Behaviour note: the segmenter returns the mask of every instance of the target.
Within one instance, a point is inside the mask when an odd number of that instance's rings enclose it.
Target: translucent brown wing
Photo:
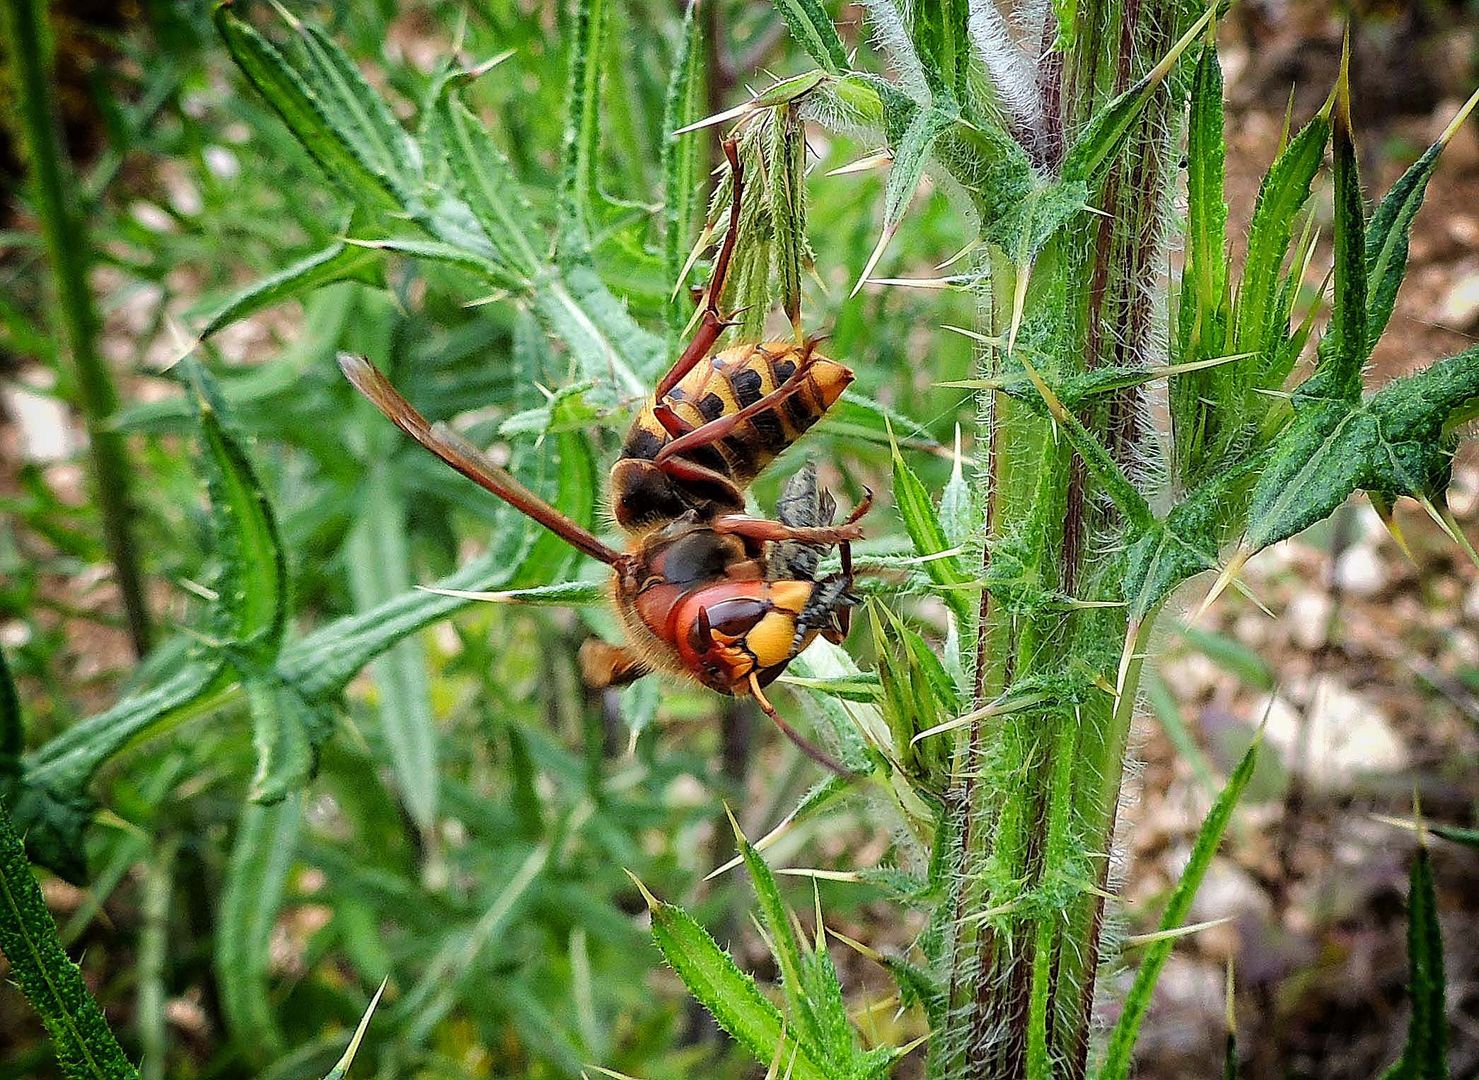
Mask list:
[[[380,371],[364,357],[341,352],[339,359],[340,369],[356,389],[403,431],[454,469],[541,524],[582,552],[613,566],[624,560],[625,556],[529,490],[509,473],[492,462],[482,452],[444,425],[429,423],[390,383]]]

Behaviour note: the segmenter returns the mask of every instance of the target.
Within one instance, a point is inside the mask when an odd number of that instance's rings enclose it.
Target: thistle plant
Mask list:
[[[1364,493],[1388,519],[1397,499],[1415,499],[1466,549],[1443,499],[1460,427],[1479,413],[1479,350],[1432,362],[1416,375],[1368,388],[1362,370],[1392,316],[1411,226],[1441,152],[1474,99],[1369,214],[1357,172],[1346,71],[1317,115],[1291,128],[1266,172],[1238,263],[1229,256],[1219,12],[1177,0],[1030,2],[1004,11],[986,0],[866,0],[871,52],[847,44],[819,0],[776,0],[775,10],[813,67],[761,89],[752,99],[706,117],[714,49],[691,5],[680,26],[661,26],[670,55],[659,120],[615,99],[613,0],[578,0],[563,7],[564,108],[556,179],[542,190],[534,180],[544,164],[511,135],[517,117],[483,107],[507,54],[464,56],[460,46],[403,95],[404,120],[326,30],[284,12],[249,18],[228,2],[213,24],[252,98],[303,153],[342,213],[322,245],[228,298],[194,327],[207,360],[214,334],[271,306],[300,299],[342,339],[375,353],[407,392],[441,420],[495,398],[500,418],[469,433],[508,444],[510,470],[577,522],[597,522],[598,461],[679,345],[731,192],[721,176],[704,214],[707,128],[733,127],[749,177],[727,307],[733,340],[755,340],[777,309],[802,334],[810,274],[832,255],[812,249],[807,128],[833,131],[856,147],[862,168],[887,167],[880,223],[855,207],[872,253],[858,259],[854,293],[902,284],[954,291],[975,324],[933,331],[940,349],[968,341],[974,370],[950,381],[974,427],[937,492],[918,449],[942,450],[923,426],[851,389],[814,437],[889,475],[900,535],[874,525],[857,558],[872,573],[849,651],[817,642],[788,671],[788,696],[832,741],[851,774],[822,781],[752,844],[734,825],[779,977],[773,994],[743,972],[693,913],[661,896],[676,876],[630,838],[654,827],[652,792],[665,791],[692,766],[653,751],[659,697],[649,687],[622,691],[638,778],[613,782],[600,711],[570,689],[569,633],[529,648],[548,709],[535,710],[504,684],[518,682],[518,658],[490,657],[469,634],[469,664],[508,663],[511,678],[485,675],[490,700],[474,740],[443,736],[435,713],[426,644],[417,633],[482,599],[579,608],[597,633],[604,590],[557,540],[414,465],[390,430],[350,400],[329,355],[254,381],[191,355],[176,368],[181,393],[168,405],[132,413],[132,423],[170,424],[194,446],[203,489],[208,580],[178,635],[112,707],[27,748],[19,701],[0,677],[0,945],[36,961],[16,967],[78,1075],[133,1075],[69,966],[19,852],[77,882],[86,879],[99,773],[145,740],[171,741],[140,785],[184,801],[222,772],[241,780],[220,877],[211,969],[234,1052],[257,1066],[288,1053],[291,1011],[275,998],[267,947],[298,858],[312,858],[370,996],[387,968],[396,989],[384,1020],[363,1024],[388,1075],[444,1069],[434,1038],[456,1010],[481,1034],[513,1027],[548,1074],[573,1075],[620,1050],[591,978],[592,955],[626,971],[643,945],[614,902],[641,896],[653,942],[692,994],[773,1076],[881,1078],[911,1053],[928,1053],[928,1076],[946,1078],[1126,1077],[1157,977],[1256,762],[1256,734],[1206,819],[1109,1031],[1094,1028],[1098,975],[1122,960],[1114,931],[1115,851],[1131,726],[1157,621],[1193,577],[1211,581],[1204,608],[1256,555]],[[902,952],[855,942],[829,929],[817,891],[808,932],[761,854],[792,827],[850,799],[888,816],[899,838],[888,864],[846,873],[928,917],[920,937]],[[249,436],[244,417],[296,444],[327,474],[354,474],[337,494],[350,608],[314,622],[291,587],[306,576],[288,537],[313,534],[318,508],[286,510],[292,475],[281,475]],[[1425,853],[1413,871],[1413,1013],[1407,1051],[1392,1075],[1439,1075],[1443,1049],[1441,949]],[[874,278],[906,231],[915,191],[925,177],[949,196],[963,246],[948,275],[928,281]],[[851,1018],[831,949],[840,941],[885,967],[922,1025],[916,1040],[880,1040]],[[491,538],[482,554],[415,590],[412,489],[474,516]],[[498,949],[504,935],[542,935],[568,953],[572,1002],[553,1002],[543,973]],[[408,345],[412,281],[456,315],[454,338],[426,356]],[[304,810],[316,784],[362,815],[363,836],[316,836]],[[1333,195],[1329,303],[1301,295],[1321,239],[1321,177]],[[161,841],[150,906],[167,914],[172,862],[191,851],[173,835]],[[162,1002],[162,914],[141,1000]],[[128,835],[107,849],[115,883],[138,853]],[[438,828],[453,816],[487,845],[456,845]],[[374,705],[357,708],[345,688],[367,668]],[[328,1035],[291,1057],[280,1076],[328,1053]],[[360,865],[387,835],[405,842],[379,864]],[[544,728],[576,718],[573,752]],[[196,755],[212,755],[205,779],[181,783]],[[386,948],[382,927],[406,923],[417,933]],[[311,421],[288,421],[298,394],[311,402]],[[163,1019],[139,1041],[163,1054]],[[466,361],[496,339],[498,364]],[[473,312],[503,313],[491,339]],[[356,715],[365,738],[335,736]],[[496,772],[493,798],[470,780]]]
[[[930,1016],[932,1077],[1085,1076],[1089,1069],[1096,975],[1113,956],[1106,910],[1130,726],[1155,622],[1182,582],[1215,570],[1209,605],[1252,555],[1322,519],[1359,490],[1388,518],[1396,498],[1415,498],[1466,548],[1443,504],[1456,428],[1475,413],[1479,356],[1473,349],[1367,394],[1361,372],[1389,318],[1405,267],[1408,231],[1439,153],[1475,101],[1367,216],[1356,163],[1346,67],[1323,110],[1287,138],[1260,187],[1240,275],[1230,265],[1224,174],[1222,83],[1215,38],[1216,11],[1179,3],[1031,5],[1007,14],[987,2],[903,6],[884,0],[866,6],[898,81],[847,70],[841,43],[815,3],[783,4],[797,38],[825,73],[802,110],[819,122],[880,140],[891,160],[881,237],[864,277],[881,257],[923,172],[938,176],[972,222],[973,267],[949,282],[979,297],[977,377],[962,385],[979,392],[972,500],[934,507],[897,462],[895,496],[913,542],[952,613],[955,683],[934,674],[922,650],[884,652],[880,676],[894,753],[890,759],[934,810],[928,875],[900,900],[927,897],[934,913],[906,987]],[[1333,296],[1322,332],[1314,308],[1296,321],[1297,292],[1315,250],[1312,193],[1327,150],[1333,155]],[[1120,1019],[1105,1041],[1097,1076],[1128,1076],[1135,1035],[1172,938],[1147,949]],[[1253,764],[1252,746],[1213,807],[1161,925],[1178,927]],[[1187,159],[1185,222],[1175,212],[1182,139]],[[1170,427],[1156,431],[1150,404],[1162,383]],[[1173,240],[1185,256],[1178,282],[1164,275]],[[915,744],[950,739],[946,754],[916,755]]]

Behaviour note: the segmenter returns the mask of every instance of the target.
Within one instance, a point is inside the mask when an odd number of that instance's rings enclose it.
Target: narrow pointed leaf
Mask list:
[[[895,448],[893,459],[893,495],[901,518],[918,554],[922,556],[938,555],[951,549],[951,544],[940,521],[935,505],[923,483]],[[969,625],[973,615],[973,600],[962,587],[973,580],[957,556],[929,559],[923,564],[926,572],[938,585],[946,586],[941,597],[951,608],[962,626]]]
[[[774,5],[784,18],[793,38],[818,65],[830,74],[839,74],[847,68],[847,53],[835,27],[819,0],[774,0]]]
[[[1247,251],[1237,297],[1232,352],[1260,352],[1266,350],[1271,336],[1282,329],[1271,323],[1279,288],[1279,273],[1289,252],[1294,220],[1310,198],[1312,182],[1321,164],[1330,138],[1330,121],[1323,115],[1317,115],[1294,137],[1267,172],[1258,192],[1249,229]]]
[[[67,956],[58,939],[57,929],[12,824],[4,800],[0,798],[0,951],[9,963],[9,979],[16,983],[46,1025],[59,1064],[68,1080],[137,1080],[138,1074],[115,1039],[98,1004],[88,990],[80,969]]]
[[[303,74],[287,61],[281,52],[248,23],[237,16],[231,7],[222,3],[215,11],[216,26],[238,66],[292,131],[327,176],[349,199],[362,205],[394,210],[399,204],[391,178],[365,156],[362,143],[343,127],[343,118],[330,116],[329,108]]]
[[[1334,208],[1334,300],[1328,340],[1321,343],[1321,360],[1315,374],[1297,392],[1298,396],[1337,398],[1344,401],[1358,400],[1361,390],[1361,368],[1367,357],[1367,301],[1368,297],[1364,214],[1351,121],[1348,79],[1343,74],[1335,105],[1332,128],[1334,164],[1333,194]]]
[[[781,897],[776,880],[765,861],[736,827],[736,839],[755,891],[761,921],[769,938],[780,973],[787,1004],[800,1038],[815,1044],[821,1044],[821,1034],[802,980],[803,956],[790,914]]]
[[[214,962],[223,1014],[233,1040],[249,1058],[260,1060],[278,1051],[283,1039],[269,999],[269,945],[295,856],[302,811],[301,796],[293,794],[271,805],[244,803],[227,869],[217,923]]]
[[[386,986],[386,982],[382,981],[365,1010],[342,1056],[332,1069],[324,1076],[323,1080],[345,1080],[367,1032],[371,1021]]]
[[[209,375],[195,360],[188,358],[182,363],[196,407],[203,454],[198,459],[207,484],[218,557],[222,560],[215,633],[266,658],[275,654],[285,629],[287,577],[285,559],[272,509],[247,457],[221,420],[218,398]]]
[[[884,226],[886,230],[897,226],[914,194],[928,162],[931,149],[936,141],[957,119],[957,114],[952,108],[935,107],[918,111],[893,148],[893,159],[885,189]]]
[[[335,282],[349,280],[377,284],[383,279],[379,269],[384,259],[374,251],[337,240],[330,245],[275,273],[269,275],[239,291],[225,301],[209,316],[199,334],[200,339],[206,339],[224,327],[283,301],[300,299],[321,286]]]
[[[420,153],[410,135],[397,121],[388,104],[363,75],[346,53],[315,24],[289,19],[301,49],[302,65],[319,100],[324,103],[331,122],[350,144],[358,156],[369,163],[378,175],[383,176],[403,202],[412,198],[421,173]]]
[[[454,183],[504,264],[527,283],[535,278],[543,261],[539,253],[545,243],[520,184],[506,156],[482,124],[455,95],[449,92],[437,103],[437,115]]]
[[[762,1063],[780,1060],[793,1080],[828,1080],[829,1072],[788,1030],[780,1011],[763,995],[751,976],[741,971],[698,922],[681,909],[654,899],[649,900],[654,942],[692,995],[711,1013],[717,1023]]]
[[[377,689],[380,726],[400,795],[413,822],[425,831],[435,822],[438,801],[437,730],[433,713],[425,647],[417,635],[409,635],[370,664]],[[384,467],[373,468],[363,491],[361,507],[347,544],[350,586],[357,611],[370,611],[413,587],[407,539],[407,505],[403,494]]]
[[[1200,339],[1211,344],[1211,323],[1217,318],[1226,296],[1227,280],[1226,234],[1228,210],[1224,189],[1226,142],[1224,128],[1222,73],[1215,44],[1208,44],[1201,50],[1193,77],[1187,165],[1188,211],[1187,274],[1191,277],[1195,312],[1205,329]],[[1221,348],[1220,341],[1201,351],[1198,356],[1215,355]]]
[[[1373,348],[1387,325],[1395,305],[1396,294],[1406,273],[1411,225],[1424,200],[1428,183],[1435,170],[1442,151],[1479,101],[1479,90],[1465,104],[1440,138],[1430,146],[1393,186],[1375,210],[1369,225],[1366,240],[1367,271],[1371,290],[1367,328],[1367,349]]]
[[[1411,867],[1407,929],[1409,998],[1411,1011],[1406,1044],[1399,1060],[1384,1075],[1384,1080],[1448,1080],[1447,1048],[1448,1036],[1445,1000],[1445,978],[1442,943],[1431,861],[1427,846],[1419,845]]]
[[[698,4],[689,4],[684,15],[683,32],[665,100],[663,129],[666,134],[662,149],[664,188],[664,277],[676,294],[667,304],[670,333],[675,339],[689,318],[689,304],[683,288],[685,254],[692,245],[702,181],[701,139],[695,133],[673,134],[699,117],[706,100],[707,80],[706,53],[701,21],[696,17]]]
[[[1134,124],[1142,114],[1161,84],[1171,72],[1182,54],[1202,33],[1215,11],[1215,7],[1206,11],[1172,47],[1153,69],[1136,84],[1097,110],[1066,155],[1060,173],[1063,180],[1077,180],[1092,183],[1123,146]]]
[[[366,250],[384,252],[444,264],[478,275],[492,288],[522,293],[530,284],[527,280],[498,261],[470,248],[440,241],[398,237],[373,240],[356,241],[355,245]]]
[[[1255,738],[1214,803],[1198,832],[1190,857],[1168,901],[1159,924],[1161,930],[1171,930],[1185,922],[1196,892],[1212,861],[1238,801],[1254,772],[1260,739]],[[1175,944],[1175,937],[1155,940],[1148,946],[1125,1002],[1123,1012],[1110,1033],[1102,1066],[1098,1074],[1100,1080],[1127,1080],[1131,1070],[1133,1046],[1161,971]]]

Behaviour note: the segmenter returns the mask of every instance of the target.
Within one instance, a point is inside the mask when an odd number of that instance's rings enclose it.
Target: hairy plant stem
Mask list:
[[[980,708],[1029,679],[1049,688],[1042,705],[975,724],[959,744],[948,805],[954,817],[956,854],[947,1020],[930,1067],[933,1077],[1040,1079],[1086,1076],[1095,975],[1101,959],[1105,897],[1112,885],[1110,856],[1143,651],[1154,617],[1132,628],[1122,608],[1063,609],[1016,593],[991,594],[983,595],[976,655],[975,708]],[[1182,89],[1173,80],[1146,110],[1092,202],[1107,214],[1088,217],[1038,254],[1026,292],[1022,339],[1051,357],[1046,374],[1059,376],[1103,365],[1146,365],[1154,359],[1166,202],[1175,164],[1169,146]],[[1095,602],[1120,599],[1119,519],[1048,419],[1003,395],[983,407],[978,435],[987,500],[985,579],[991,583],[992,560],[1004,551],[1040,597],[1053,592]],[[1062,102],[1062,129],[1077,132],[1100,104],[1126,88],[1163,54],[1187,20],[1176,0],[1100,0],[1078,9],[1079,37],[1070,51],[1045,62],[1050,102]],[[1103,398],[1080,417],[1132,474],[1148,459],[1138,390]],[[997,341],[1006,336],[1020,268],[995,251],[990,266],[994,303],[984,306],[980,330]],[[1004,357],[990,346],[979,357],[979,377],[999,378]]]
[[[123,437],[110,423],[119,402],[111,374],[97,348],[99,318],[87,281],[90,249],[83,220],[84,209],[76,178],[62,146],[51,79],[52,41],[43,0],[5,0],[3,7],[8,66],[18,97],[18,115],[15,122],[31,173],[31,187],[53,277],[63,351],[70,360],[76,400],[87,428],[93,485],[100,512],[105,543],[112,562],[133,649],[141,658],[149,649],[151,632],[137,549],[133,539],[131,475]]]

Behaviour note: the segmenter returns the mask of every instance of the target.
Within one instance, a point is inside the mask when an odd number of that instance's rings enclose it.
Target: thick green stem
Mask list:
[[[1000,394],[978,430],[988,493],[986,581],[993,588],[992,561],[1002,559],[1014,572],[983,600],[977,658],[976,708],[1024,684],[1042,693],[1044,704],[969,728],[957,754],[950,803],[957,827],[947,1018],[932,1060],[933,1077],[1040,1079],[1085,1076],[1090,1021],[1115,820],[1149,620],[1131,630],[1123,607],[1063,609],[1051,596],[1117,602],[1122,592],[1117,548],[1124,525],[1054,426],[1035,410]],[[1146,365],[1154,360],[1156,294],[1164,264],[1161,236],[1174,161],[1169,150],[1180,93],[1172,81],[1145,110],[1092,202],[1108,214],[1085,217],[1040,252],[1031,270],[1019,343],[1050,380],[1095,367]],[[1125,89],[1168,49],[1182,20],[1176,0],[1104,0],[1078,7],[1079,38],[1054,69],[1064,80],[1062,125],[1070,138],[1107,99]],[[1147,454],[1136,389],[1086,408],[1080,418],[1119,462],[1132,472]],[[981,330],[996,341],[1005,337],[1021,268],[997,251],[990,264],[994,305]],[[1004,358],[994,348],[983,354],[979,376],[998,379]]]
[[[149,650],[150,628],[138,555],[132,536],[131,474],[122,435],[110,425],[119,400],[109,371],[97,348],[99,319],[87,281],[90,250],[84,224],[84,212],[76,178],[62,146],[51,79],[52,45],[44,0],[5,0],[3,5],[9,72],[17,95],[17,129],[31,173],[31,188],[52,272],[63,351],[70,359],[76,399],[88,432],[93,482],[103,525],[104,538],[113,566],[134,651],[141,657]]]

